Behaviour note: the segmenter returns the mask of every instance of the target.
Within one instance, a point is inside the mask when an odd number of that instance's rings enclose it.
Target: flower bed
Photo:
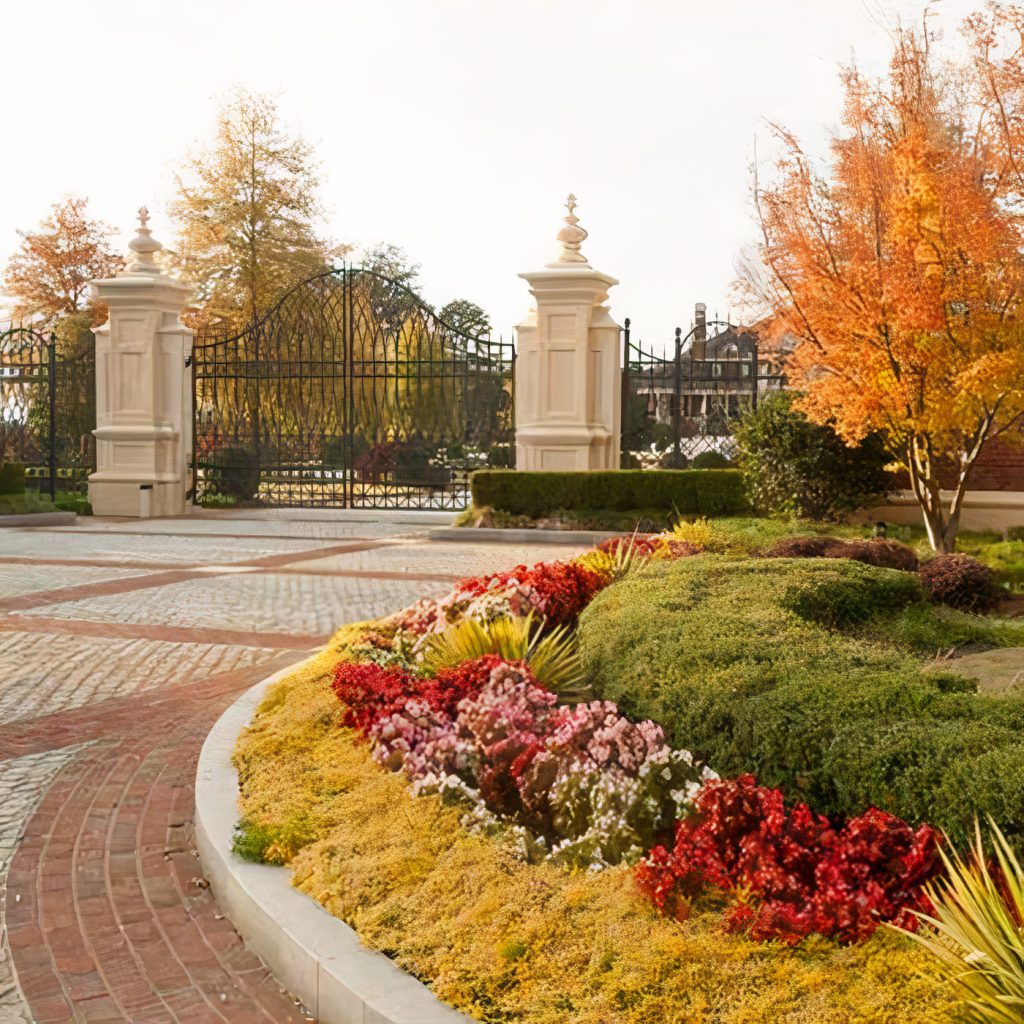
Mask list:
[[[569,563],[544,564],[464,581],[443,599],[425,601],[380,622],[347,628],[309,672],[273,692],[237,749],[245,815],[236,848],[251,857],[294,866],[296,884],[357,928],[369,944],[386,949],[454,1005],[487,1021],[808,1020],[900,1020],[942,1001],[927,980],[927,960],[879,924],[913,925],[925,903],[921,888],[937,869],[937,832],[865,805],[847,819],[827,817],[744,774],[724,780],[680,745],[679,729],[668,739],[660,721],[625,715],[611,699],[560,703],[557,684],[575,672],[565,633],[597,594],[635,572],[643,561],[684,559],[705,547],[697,527],[672,536],[611,544]],[[866,572],[889,573],[877,611],[891,612],[917,584],[895,572],[861,567]],[[475,623],[471,656],[458,657],[466,622]],[[847,593],[824,616],[853,615]]]

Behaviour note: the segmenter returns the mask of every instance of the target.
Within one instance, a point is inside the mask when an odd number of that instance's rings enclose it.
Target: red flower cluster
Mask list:
[[[545,617],[548,627],[572,623],[600,590],[608,584],[605,577],[574,562],[555,562],[536,565],[522,576],[516,576],[522,587],[532,590],[535,596],[535,603]]]
[[[433,709],[454,716],[458,704],[464,697],[477,694],[487,682],[494,667],[503,661],[494,654],[464,662],[453,668],[443,669],[433,678],[423,678],[397,666],[383,667],[373,663],[340,663],[335,670],[333,689],[344,708],[344,724],[366,735],[377,721],[402,710],[411,698],[423,699]]]
[[[674,848],[655,847],[637,867],[637,882],[660,910],[682,917],[686,912],[685,898],[706,885],[728,891],[749,893],[754,903],[740,904],[729,916],[730,927],[747,930],[756,939],[777,939],[793,944],[814,932],[848,942],[864,940],[884,920],[912,927],[916,919],[908,911],[928,907],[921,887],[938,869],[937,833],[927,825],[914,830],[899,818],[873,808],[837,829],[802,803],[787,809],[780,791],[757,786],[754,776],[746,775],[732,780],[706,783],[697,797],[693,816],[677,823]]]

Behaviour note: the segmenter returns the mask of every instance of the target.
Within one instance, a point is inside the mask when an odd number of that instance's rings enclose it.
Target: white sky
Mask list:
[[[526,286],[516,275],[552,259],[565,193],[576,192],[590,263],[622,281],[610,294],[611,312],[650,343],[669,338],[676,323],[688,328],[695,300],[726,316],[736,253],[755,236],[748,191],[755,135],[764,156],[769,120],[794,128],[809,147],[823,152],[840,107],[837,66],[855,52],[862,69],[882,70],[890,44],[878,21],[919,21],[923,0],[399,0],[178,0],[174,4],[114,0],[0,0],[4,68],[0,96],[4,151],[0,183],[0,260],[17,247],[16,228],[33,228],[50,204],[71,193],[89,196],[92,213],[121,228],[126,243],[139,204],[149,205],[157,238],[173,240],[165,212],[175,164],[190,146],[209,137],[217,102],[234,84],[276,95],[285,118],[318,148],[332,236],[353,243],[394,242],[422,265],[422,292],[433,303],[464,296],[483,305],[506,336],[530,306]],[[949,43],[955,44],[960,19],[982,0],[941,0],[936,6]]]

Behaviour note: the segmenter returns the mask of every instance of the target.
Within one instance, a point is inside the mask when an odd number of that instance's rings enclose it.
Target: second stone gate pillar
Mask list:
[[[575,214],[576,199],[569,195],[565,224],[556,236],[561,246],[558,258],[543,269],[519,274],[527,281],[537,305],[518,328],[515,401],[517,470],[561,470],[618,469],[621,421],[620,330],[604,304],[608,291],[618,280],[594,270],[580,250],[587,235]]]

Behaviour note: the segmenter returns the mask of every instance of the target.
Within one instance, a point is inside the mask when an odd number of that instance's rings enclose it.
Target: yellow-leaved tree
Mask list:
[[[312,148],[300,138],[287,134],[274,100],[238,90],[219,111],[213,145],[192,154],[176,179],[177,195],[169,209],[179,232],[171,259],[184,278],[195,285],[199,307],[198,324],[214,322],[237,330],[260,317],[291,287],[321,270],[348,249],[328,241],[316,229],[323,216],[319,195],[319,178]]]

